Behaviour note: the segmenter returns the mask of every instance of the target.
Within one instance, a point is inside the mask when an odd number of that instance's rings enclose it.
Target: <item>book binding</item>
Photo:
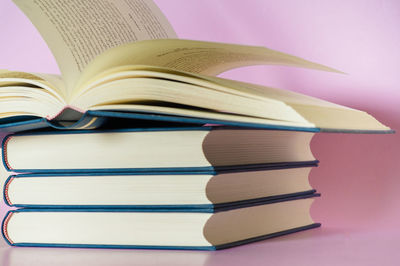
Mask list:
[[[91,244],[83,244],[37,243],[14,243],[9,236],[7,229],[8,223],[14,213],[23,212],[184,212],[213,213],[235,209],[267,204],[317,197],[319,197],[320,193],[312,193],[312,194],[257,202],[248,205],[239,205],[214,209],[195,209],[191,208],[185,209],[170,209],[158,208],[148,209],[144,208],[128,209],[106,209],[102,208],[98,209],[85,209],[81,208],[73,209],[58,209],[32,208],[12,210],[8,212],[2,222],[2,236],[9,245],[23,247],[55,247],[78,248],[98,248],[121,249],[146,249],[197,250],[218,250],[242,245],[271,238],[298,232],[309,229],[320,227],[321,223],[315,223],[290,229],[259,236],[220,245],[214,246],[170,246],[134,245],[113,245]]]

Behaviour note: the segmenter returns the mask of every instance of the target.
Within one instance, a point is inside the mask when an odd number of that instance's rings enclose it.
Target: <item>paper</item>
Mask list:
[[[110,48],[126,43],[141,40],[164,38],[176,38],[176,34],[169,23],[158,8],[152,1],[144,0],[64,0],[13,0],[29,18],[42,35],[56,59],[64,79],[68,85],[76,81],[84,67],[95,57]]]

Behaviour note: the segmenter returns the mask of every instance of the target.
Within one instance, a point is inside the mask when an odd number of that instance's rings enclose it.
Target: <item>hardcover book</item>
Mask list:
[[[216,209],[187,209],[183,210],[147,209],[49,209],[22,209],[10,211],[3,221],[2,230],[3,235],[9,244],[15,246],[63,247],[130,248],[171,249],[195,249],[212,250],[226,248],[312,228],[318,227],[319,223],[314,223],[309,214],[309,209],[316,194],[306,196],[283,199],[255,204],[251,206],[239,206]]]
[[[4,187],[4,200],[10,206],[36,208],[40,207],[47,208],[159,208],[185,209],[190,208],[196,209],[213,208],[217,209],[222,207],[248,204],[263,201],[311,194],[315,192],[308,182],[309,173],[312,168],[311,165],[299,165],[288,168],[262,170],[257,169],[235,172],[223,172],[218,173],[210,171],[173,173],[169,172],[151,173],[132,173],[110,174],[105,173],[47,174],[23,174],[10,176]]]
[[[305,165],[315,165],[316,161],[310,150],[310,141],[314,134],[310,132],[284,131],[219,127],[179,127],[171,128],[121,129],[101,131],[58,131],[22,133],[8,136],[3,140],[2,151],[3,163],[7,170],[15,172],[32,173],[113,173],[141,172],[145,173],[154,172],[197,172],[214,171],[218,173],[244,171],[254,169],[269,169]]]
[[[151,1],[93,1],[89,4],[84,1],[77,1],[72,5],[62,5],[59,1],[51,0],[30,1],[14,0],[41,33],[54,55],[61,71],[62,76],[4,70],[0,71],[0,129],[10,132],[48,127],[78,129],[96,128],[107,119],[114,118],[157,120],[202,124],[206,123],[264,128],[321,131],[391,132],[389,128],[380,123],[367,113],[293,92],[215,77],[222,72],[236,67],[260,64],[286,65],[337,72],[331,68],[267,48],[177,39],[170,25]],[[90,17],[100,17],[99,23],[91,23]],[[133,16],[140,16],[142,20],[132,21]]]

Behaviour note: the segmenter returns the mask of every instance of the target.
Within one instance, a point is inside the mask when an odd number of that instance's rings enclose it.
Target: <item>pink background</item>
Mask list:
[[[181,38],[267,46],[336,68],[349,74],[343,75],[307,70],[267,66],[248,67],[226,73],[222,76],[300,92],[368,112],[396,131],[400,131],[400,72],[400,31],[400,2],[396,0],[363,0],[337,1],[323,0],[289,1],[191,0],[155,1],[166,15]],[[9,248],[0,240],[0,265],[125,265],[135,262],[142,265],[168,264],[175,265],[256,265],[269,263],[275,265],[398,265],[400,257],[397,246],[400,240],[399,218],[400,184],[400,139],[398,134],[389,135],[320,134],[313,139],[312,148],[315,156],[321,161],[320,166],[312,171],[310,178],[312,185],[323,195],[312,205],[313,220],[324,223],[322,228],[218,252],[147,251],[133,250],[104,250]],[[58,73],[58,69],[47,47],[35,29],[19,10],[8,0],[0,0],[0,68],[40,72]],[[1,205],[1,216],[5,211],[5,206]],[[8,175],[2,170],[2,179]]]

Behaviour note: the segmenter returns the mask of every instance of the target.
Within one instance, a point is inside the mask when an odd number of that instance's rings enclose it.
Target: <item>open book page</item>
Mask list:
[[[75,104],[82,109],[97,110],[111,110],[149,112],[205,118],[265,124],[283,124],[300,127],[318,127],[327,129],[376,130],[389,130],[389,128],[383,125],[367,113],[312,97],[289,91],[198,74],[182,72],[162,68],[136,65],[130,68],[115,72],[97,80],[90,89],[76,98]],[[184,104],[179,106],[173,104]]]
[[[249,116],[226,113],[221,113],[210,111],[198,109],[194,109],[186,108],[187,109],[173,107],[163,106],[148,105],[132,104],[111,104],[109,105],[90,107],[89,110],[96,111],[102,111],[107,110],[125,112],[130,111],[132,112],[155,113],[176,116],[191,117],[203,119],[209,119],[245,123],[251,123],[263,125],[288,126],[307,128],[315,128],[315,124],[312,123],[304,119],[301,121],[286,121],[273,119],[254,117]]]
[[[251,92],[260,96],[262,95],[266,98],[277,100],[285,104],[291,108],[304,119],[317,127],[325,129],[348,130],[389,130],[391,129],[381,123],[372,116],[365,112],[309,96],[294,92],[247,83],[213,77],[208,77],[209,80],[212,80],[216,83],[233,89]]]
[[[143,65],[158,66],[186,72],[197,73],[208,75],[217,75],[225,71],[235,68],[244,66],[264,64],[294,66],[329,71],[340,72],[334,69],[315,63],[287,54],[263,47],[218,43],[188,40],[170,39],[155,40],[132,43],[110,49],[93,60],[83,72],[80,80],[77,86],[81,86],[86,83],[97,75],[103,72],[117,67],[129,65]]]
[[[292,91],[263,86],[261,85],[237,81],[223,78],[206,76],[202,75],[197,75],[204,79],[208,81],[219,85],[219,86],[228,88],[232,91],[238,91],[246,93],[248,95],[256,95],[260,98],[265,99],[273,99],[278,101],[283,102],[289,105],[305,105],[344,109],[350,109],[350,108],[310,96],[298,93]]]
[[[64,88],[65,86],[63,81],[59,75],[38,73],[33,73],[14,71],[0,70],[0,92],[4,95],[3,91],[7,89],[8,90],[10,89],[6,87],[16,86],[29,88],[30,87],[36,87],[45,91],[52,95],[60,101],[64,103],[64,96],[63,94],[65,90]],[[17,96],[19,92],[15,91],[15,96]],[[24,94],[19,96],[24,97]]]
[[[63,93],[64,83],[59,75],[32,73],[2,70],[0,73],[0,118],[4,118],[9,117],[25,115],[32,115],[41,117],[45,117],[57,114],[66,104]]]
[[[88,103],[95,101],[99,94],[107,95],[108,100],[120,98],[120,101],[128,102],[134,99],[128,99],[126,94],[131,94],[135,92],[136,81],[144,78],[148,78],[147,85],[154,86],[157,81],[170,82],[174,82],[171,86],[175,89],[182,86],[186,86],[183,92],[177,91],[176,94],[180,95],[184,93],[189,93],[190,87],[194,90],[202,90],[205,95],[211,90],[220,93],[224,99],[233,95],[250,100],[258,100],[272,105],[281,102],[297,104],[322,106],[342,108],[348,108],[319,99],[290,91],[277,89],[269,87],[226,79],[198,74],[178,71],[172,69],[159,67],[136,65],[122,67],[116,68],[110,71],[103,72],[104,74],[93,82],[78,94],[70,104],[77,105],[84,109],[91,105]],[[131,84],[129,88],[125,88],[121,91],[118,89],[114,89],[116,83],[127,80],[128,84]],[[170,93],[165,92],[165,99]],[[117,95],[123,93],[125,95]],[[201,105],[198,107],[206,107]],[[167,90],[172,91],[172,89]]]
[[[71,99],[70,105],[85,110],[95,106],[113,104],[139,104],[144,101],[158,101],[160,105],[166,102],[201,108],[216,110],[221,112],[289,121],[303,121],[304,119],[288,106],[292,104],[297,104],[339,108],[347,108],[318,99],[289,91],[282,90],[231,80],[198,74],[178,71],[168,68],[137,65],[114,68],[115,71],[107,71],[88,86],[83,88],[78,95]]]
[[[227,93],[228,94],[233,94],[251,98],[257,98],[262,100],[266,100],[265,93],[253,89],[246,86],[240,86],[238,85],[233,88],[228,83],[228,87],[225,83],[217,81],[224,81],[229,82],[229,80],[216,77],[209,76],[193,73],[179,71],[169,68],[140,65],[128,65],[110,69],[109,71],[102,72],[102,74],[97,76],[93,81],[79,91],[80,93],[74,94],[74,98],[72,98],[70,103],[73,104],[77,102],[84,102],[87,92],[91,91],[95,92],[98,91],[100,86],[106,86],[109,84],[122,80],[129,79],[134,83],[137,78],[163,79],[172,81],[176,83],[184,83],[193,85],[197,85],[204,88],[211,89]],[[114,90],[112,94],[116,94]]]
[[[141,40],[163,38],[176,38],[176,34],[167,20],[155,4],[149,0],[70,0],[66,1],[50,0],[13,0],[17,5],[29,18],[39,31],[53,53],[68,87],[76,81],[84,67],[96,56],[108,49],[126,43]]]

